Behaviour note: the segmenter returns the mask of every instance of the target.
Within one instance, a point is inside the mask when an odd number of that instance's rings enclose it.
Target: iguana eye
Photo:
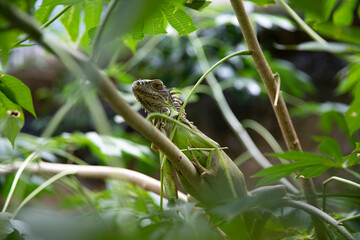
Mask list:
[[[152,83],[152,87],[157,90],[162,90],[163,88],[163,84],[160,82],[156,81]]]
[[[167,107],[163,107],[162,112],[164,114],[169,116],[170,114],[170,109]]]

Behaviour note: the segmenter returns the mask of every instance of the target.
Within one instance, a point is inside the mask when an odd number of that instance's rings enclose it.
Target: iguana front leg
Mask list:
[[[192,162],[198,171],[200,172],[201,176],[215,176],[215,173],[213,169],[204,167],[200,164],[190,147],[188,145],[188,148],[187,148],[192,157],[193,161]],[[214,150],[211,150],[207,158],[206,163],[210,162],[214,156]]]

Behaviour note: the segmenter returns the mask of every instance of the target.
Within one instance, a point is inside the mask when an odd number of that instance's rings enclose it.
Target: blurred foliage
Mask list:
[[[238,239],[240,231],[244,239],[314,239],[315,235],[309,215],[300,210],[287,207],[279,208],[268,208],[269,202],[278,200],[274,196],[261,198],[252,197],[241,199],[207,210],[210,216],[205,213],[204,209],[194,203],[170,202],[164,212],[159,212],[159,196],[145,191],[128,183],[110,180],[99,181],[97,187],[83,179],[65,177],[44,190],[15,216],[11,213],[27,196],[46,181],[47,176],[22,173],[8,211],[0,213],[0,239],[219,239],[223,239],[221,229],[232,239]],[[155,1],[54,0],[16,0],[10,2],[23,11],[30,14],[45,28],[45,32],[55,35],[57,40],[80,49],[93,58],[110,78],[117,82],[122,96],[136,108],[141,108],[130,91],[130,84],[137,78],[160,78],[170,87],[175,87],[186,93],[202,74],[191,44],[186,36],[195,30],[204,44],[208,60],[212,63],[235,51],[247,49],[235,16],[230,6],[212,6],[209,1],[200,0],[188,1],[177,0]],[[290,0],[291,4],[304,13],[308,23],[321,34],[338,41],[323,45],[312,42],[290,45],[263,44],[263,49],[272,70],[281,75],[281,88],[287,101],[295,106],[291,110],[292,116],[303,117],[318,115],[321,128],[326,135],[334,128],[340,128],[353,146],[353,153],[342,152],[338,142],[328,137],[317,137],[321,154],[293,152],[277,153],[271,156],[293,161],[288,164],[275,165],[254,175],[263,178],[258,185],[269,184],[298,171],[297,177],[312,177],[333,175],[334,169],[346,171],[350,180],[359,182],[359,141],[356,134],[360,127],[359,30],[354,22],[358,20],[357,12],[359,7],[356,0],[342,1],[326,1]],[[159,166],[156,154],[150,150],[148,142],[128,128],[121,117],[114,114],[105,103],[98,99],[95,89],[86,81],[63,70],[61,65],[56,81],[49,86],[43,86],[34,93],[35,111],[28,87],[18,79],[10,75],[0,73],[0,134],[0,162],[4,164],[25,159],[32,152],[38,152],[41,159],[51,162],[116,166],[130,168],[155,177]],[[355,97],[351,103],[328,102],[322,103],[300,100],[319,93],[309,76],[297,68],[296,64],[275,57],[273,45],[279,49],[302,51],[327,51],[346,61],[346,67],[338,73],[339,84],[335,92],[339,95],[351,94]],[[250,101],[267,94],[251,58],[233,58],[218,67],[214,73],[228,96],[234,96],[238,103]],[[12,68],[37,70],[48,67],[48,54],[34,55],[27,59],[32,64],[16,65],[16,52],[36,44],[0,16],[0,70],[5,73]],[[347,186],[334,197],[326,195],[328,211],[357,237],[359,236],[359,191],[353,186]],[[249,8],[250,18],[259,35],[264,31],[279,32],[298,32],[296,25],[287,17],[264,13],[255,13]],[[5,199],[13,185],[14,174],[0,175],[0,202]],[[22,108],[38,118],[33,120],[27,114],[24,131],[32,134],[18,133],[24,124],[24,114]],[[328,226],[329,233],[333,239],[341,239],[336,231]],[[198,93],[210,93],[208,85],[200,85]],[[275,2],[271,0],[252,0],[262,6]],[[17,110],[21,114],[16,120],[8,110]],[[202,95],[192,96],[192,101],[198,101]],[[301,195],[288,195],[289,198],[302,198]],[[47,73],[37,73],[39,78]],[[45,60],[37,61],[39,57]]]

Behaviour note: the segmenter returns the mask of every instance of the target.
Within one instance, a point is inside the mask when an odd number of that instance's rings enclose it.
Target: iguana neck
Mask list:
[[[180,93],[179,92],[175,92],[170,89],[167,89],[161,80],[156,79],[152,80],[139,80],[135,81],[132,85],[132,89],[135,96],[145,110],[148,114],[155,113],[161,113],[173,118],[177,118],[179,114],[182,104],[181,100],[175,95]],[[186,121],[186,114],[184,110],[182,113],[181,120]]]

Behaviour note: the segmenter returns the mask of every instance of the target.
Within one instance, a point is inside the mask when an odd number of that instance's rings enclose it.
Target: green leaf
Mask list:
[[[144,29],[144,24],[145,23],[141,22],[140,23],[135,25],[132,29],[130,33],[131,38],[136,41],[142,41],[144,38],[143,27]]]
[[[175,4],[169,1],[165,2],[161,5],[161,11],[163,12],[167,19],[169,23],[174,29],[178,31],[179,35],[180,36],[189,34],[197,29],[194,24],[192,18],[185,12],[180,4]]]
[[[65,12],[61,18],[61,21],[64,26],[69,34],[72,41],[75,42],[77,39],[79,33],[80,15],[82,8],[80,5],[74,5],[76,6],[72,6],[69,10]]]
[[[331,167],[325,166],[314,166],[305,169],[299,173],[296,177],[297,178],[301,177],[310,178],[317,177],[321,175],[323,173]]]
[[[167,33],[166,30],[166,22],[162,12],[160,11],[155,11],[145,20],[143,28],[143,34],[153,34],[151,35],[163,34]]]
[[[19,105],[23,108],[30,112],[35,118],[37,116],[33,107],[32,99],[30,90],[29,89],[25,84],[15,77],[11,76],[12,75],[2,74],[0,71],[0,92],[1,92],[10,100],[15,104]]]
[[[36,11],[34,15],[37,20],[42,24],[44,24],[49,18],[52,12],[56,5],[52,5],[50,4],[54,1],[50,0],[43,0],[42,5]]]
[[[341,162],[342,156],[341,148],[340,147],[338,143],[338,142],[331,138],[327,137],[314,137],[315,141],[321,142],[318,148],[324,154],[334,158],[336,160]]]
[[[265,6],[269,4],[275,4],[275,1],[273,0],[247,0],[250,1],[261,6]]]
[[[283,159],[297,161],[301,161],[308,162],[309,166],[317,164],[317,165],[332,166],[336,166],[336,163],[331,159],[325,156],[320,155],[312,153],[306,152],[293,151],[289,151],[289,152],[280,153],[266,154],[271,156],[276,157]]]
[[[256,177],[275,176],[282,176],[278,179],[288,176],[294,172],[303,170],[304,168],[312,166],[317,164],[315,164],[309,161],[298,161],[300,162],[296,162],[287,164],[278,164],[262,170],[251,176],[252,177]]]
[[[210,2],[212,1],[200,0],[193,0],[190,2],[185,2],[184,6],[201,12],[203,10],[212,3]]]
[[[352,63],[351,62],[348,66],[349,72],[345,78],[341,80],[341,81],[336,90],[337,93],[340,94],[344,94],[347,92],[348,92],[353,89],[360,80],[359,75],[360,77],[360,64]]]
[[[7,60],[8,60],[9,52],[13,45],[13,44],[17,39],[20,34],[21,33],[16,30],[15,30],[11,29],[13,30],[4,31],[0,31],[0,54],[1,58],[0,60],[2,64],[6,64]],[[1,24],[0,26],[1,28]]]
[[[340,26],[336,26],[329,22],[325,23],[317,24],[313,25],[314,30],[318,32],[320,34],[325,36],[336,40],[355,44],[360,45],[360,28],[358,27],[354,27],[350,26],[346,27]]]
[[[101,0],[86,0],[85,4],[84,19],[86,29],[80,41],[81,45],[85,51],[89,50],[89,48],[93,40],[94,35],[95,37],[97,27],[99,24],[100,19],[103,8],[103,1]]]
[[[352,0],[348,1],[350,0],[342,2],[344,3],[339,6],[334,13],[333,17],[333,21],[335,25],[340,26],[349,26],[353,21],[354,16],[353,12],[356,5],[357,1]]]
[[[339,0],[315,0],[317,1],[311,0],[290,0],[291,6],[298,8],[304,11],[306,16],[306,21],[324,22],[328,20],[334,7],[335,7],[338,1]]]
[[[14,103],[9,99],[0,90],[0,133],[8,138],[14,148],[14,144],[16,136],[17,136],[24,124],[24,115],[22,110],[20,106]]]
[[[360,83],[357,83],[356,87],[355,87],[353,92],[354,96],[354,99],[345,115],[345,121],[347,122],[349,129],[350,135],[351,135],[360,128]]]

